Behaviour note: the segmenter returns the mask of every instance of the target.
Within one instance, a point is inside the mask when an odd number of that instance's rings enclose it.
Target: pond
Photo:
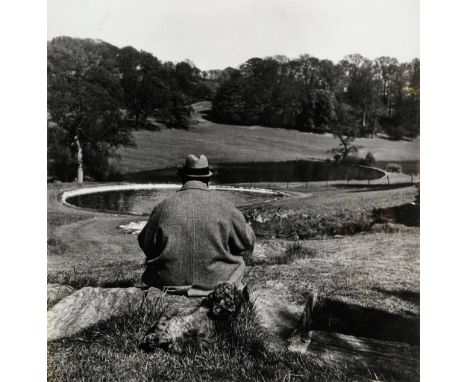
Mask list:
[[[213,184],[253,183],[262,182],[291,182],[347,180],[372,180],[385,176],[381,170],[364,167],[339,164],[321,161],[303,160],[298,160],[294,161],[274,162],[258,162],[224,163],[214,164],[213,168],[218,172],[213,179]],[[178,182],[179,179],[176,173],[177,169],[176,167],[152,170],[123,174],[123,180],[142,183],[149,182]]]
[[[119,189],[115,186],[116,190],[100,191],[95,191],[91,188],[65,194],[63,198],[67,203],[82,208],[91,209],[108,212],[135,214],[138,215],[149,215],[156,205],[176,192],[179,187],[175,186],[172,187],[143,189]],[[223,197],[239,207],[247,206],[258,203],[271,201],[285,196],[285,193],[278,192],[267,190],[257,189],[213,188],[210,192],[220,193]]]

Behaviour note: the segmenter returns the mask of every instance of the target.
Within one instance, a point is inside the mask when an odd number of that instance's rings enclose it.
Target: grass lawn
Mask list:
[[[390,179],[368,182],[336,182],[324,183],[258,184],[259,187],[286,189],[293,196],[245,208],[245,212],[258,211],[263,217],[286,216],[257,232],[256,250],[248,263],[244,280],[251,290],[278,296],[292,304],[303,305],[312,289],[325,295],[331,293],[336,300],[358,311],[407,319],[419,323],[419,228],[397,225],[390,230],[366,229],[371,209],[402,205],[413,201],[417,190],[405,175],[392,175]],[[101,381],[233,381],[397,381],[408,380],[407,370],[386,369],[384,364],[377,370],[370,370],[360,364],[328,362],[313,355],[287,352],[271,353],[254,346],[259,330],[254,323],[237,332],[228,340],[218,337],[208,350],[174,354],[159,350],[149,354],[137,348],[138,339],[161,312],[156,309],[131,311],[79,333],[73,337],[48,343],[48,381],[94,380]],[[68,207],[60,202],[60,195],[64,190],[96,184],[68,184],[48,184],[48,281],[80,288],[86,286],[121,287],[141,285],[144,256],[138,246],[136,235],[126,234],[117,226],[148,219],[143,216],[105,213]],[[133,132],[138,147],[121,149],[121,172],[131,172],[180,165],[189,152],[207,154],[211,162],[277,161],[329,157],[328,151],[338,144],[332,136],[255,126],[232,126],[215,124],[204,119],[200,113],[210,105],[203,103],[194,106],[196,111],[190,131],[170,130]],[[361,154],[371,151],[378,161],[419,161],[419,140],[407,142],[376,139],[356,139],[356,144],[363,147]],[[365,219],[356,234],[344,236],[325,235],[297,240],[276,234],[306,221],[309,226],[331,223],[336,225],[336,215],[354,225],[356,219]],[[384,333],[383,322],[376,320],[369,324]],[[397,327],[400,332],[409,328]]]
[[[320,134],[299,132],[294,130],[256,126],[235,126],[218,124],[205,120],[200,113],[210,107],[209,103],[203,102],[195,105],[195,111],[192,124],[188,131],[180,130],[172,130],[163,128],[159,131],[140,130],[133,133],[137,146],[133,148],[124,148],[120,150],[121,160],[117,162],[123,173],[175,166],[180,166],[188,153],[200,154],[204,152],[212,163],[233,162],[268,161],[280,161],[313,158],[324,158],[331,157],[329,150],[337,146],[339,142],[329,134]],[[419,160],[419,139],[411,141],[393,141],[382,138],[360,138],[355,140],[355,144],[360,147],[360,154],[365,155],[368,151],[372,152],[378,161],[406,161]]]
[[[135,235],[123,234],[117,226],[131,222],[146,220],[146,217],[112,214],[81,210],[63,205],[58,199],[61,192],[66,189],[76,187],[63,184],[59,186],[50,185],[48,192],[48,236],[50,243],[48,258],[48,271],[50,278],[62,273],[75,273],[97,278],[111,277],[116,272],[123,272],[127,275],[139,274],[143,265],[144,256],[139,248]],[[409,187],[385,189],[365,188],[349,188],[317,186],[305,188],[302,186],[297,189],[296,196],[279,200],[261,206],[266,215],[276,212],[306,214],[311,216],[338,213],[344,210],[358,211],[399,205],[412,201],[417,191],[415,187]]]
[[[197,381],[209,380],[224,381],[282,381],[286,380],[335,381],[405,381],[407,370],[385,369],[369,370],[363,366],[346,363],[328,363],[314,356],[291,353],[249,352],[246,342],[232,344],[222,339],[212,344],[209,350],[190,352],[182,355],[167,353],[162,350],[149,354],[137,349],[138,338],[148,327],[148,322],[160,313],[156,311],[137,311],[102,323],[70,338],[48,343],[48,378],[52,381],[82,380]],[[324,294],[334,291],[334,298],[352,307],[359,307],[370,312],[387,312],[398,317],[408,317],[419,320],[419,228],[401,227],[394,233],[368,232],[342,237],[330,237],[319,240],[301,240],[297,242],[268,237],[259,238],[251,265],[247,267],[245,279],[251,290],[280,295],[286,301],[302,305],[310,290],[317,289]],[[80,288],[85,286],[124,287],[141,284],[140,279],[143,268],[143,255],[137,244],[136,236],[122,233],[117,226],[133,221],[145,220],[145,217],[119,215],[82,210],[63,205],[58,199],[62,191],[82,185],[48,185],[48,280]],[[298,185],[287,185],[295,196],[260,206],[265,215],[277,212],[314,215],[332,214],[341,211],[358,211],[400,205],[413,200],[417,190],[412,186],[365,185],[361,183],[353,186]],[[260,332],[252,327],[248,329],[248,336]]]

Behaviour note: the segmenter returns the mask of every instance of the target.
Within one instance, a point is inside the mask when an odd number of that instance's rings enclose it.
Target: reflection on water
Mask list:
[[[74,196],[67,199],[67,202],[79,207],[106,211],[144,215],[148,215],[156,205],[177,191],[176,189],[163,190],[159,189],[149,189],[145,190],[123,190],[117,191],[99,192]],[[224,198],[230,201],[237,206],[243,206],[262,202],[276,198],[281,197],[281,194],[275,195],[241,191],[243,192],[223,190],[211,190],[211,192],[221,193]]]
[[[276,162],[226,163],[212,165],[218,174],[213,178],[213,182],[218,184],[239,183],[276,182],[291,182],[347,180],[370,180],[379,178],[384,175],[381,171],[362,167],[315,161],[299,160],[295,161]],[[175,168],[167,168],[163,169],[151,170],[133,173],[124,174],[124,180],[135,182],[175,182],[179,181]]]

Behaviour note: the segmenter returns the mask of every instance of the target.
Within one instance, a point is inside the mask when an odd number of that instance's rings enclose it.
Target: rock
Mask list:
[[[255,304],[257,315],[260,323],[264,331],[267,347],[273,351],[283,350],[289,345],[288,340],[291,335],[297,326],[304,308],[287,300],[285,296],[280,293],[277,288],[264,290],[253,292],[251,297]]]
[[[64,298],[48,311],[48,341],[70,336],[99,322],[120,314],[125,311],[137,308],[143,304],[159,304],[164,311],[164,316],[169,318],[191,314],[199,308],[201,300],[178,295],[169,295],[156,288],[150,288],[147,292],[137,288],[99,288],[85,287]]]
[[[106,320],[120,313],[126,309],[136,308],[143,302],[144,292],[136,288],[99,288],[85,287],[64,298],[48,311],[47,335],[48,341],[70,336],[102,320]]]
[[[119,229],[123,230],[124,233],[129,234],[136,235],[140,233],[143,229],[147,222],[145,221],[140,221],[138,222],[131,222],[125,225],[121,225],[120,224]]]
[[[74,292],[76,290],[72,287],[67,285],[55,284],[48,284],[47,287],[47,303],[48,309],[64,298],[68,296]]]

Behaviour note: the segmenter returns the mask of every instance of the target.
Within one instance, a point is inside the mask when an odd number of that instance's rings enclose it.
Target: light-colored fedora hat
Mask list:
[[[190,178],[205,178],[210,177],[216,174],[216,172],[210,170],[207,157],[203,154],[198,158],[193,154],[189,154],[186,158],[185,164],[183,168],[179,169],[177,173],[182,176]]]

